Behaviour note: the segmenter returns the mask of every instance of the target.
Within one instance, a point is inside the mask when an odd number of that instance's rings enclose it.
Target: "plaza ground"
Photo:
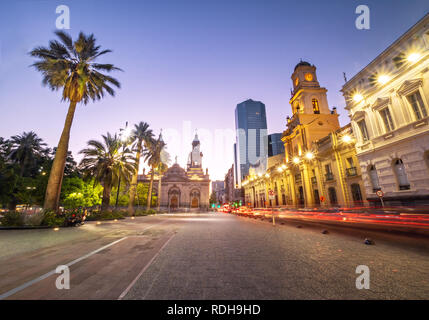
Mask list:
[[[297,227],[297,222],[274,226],[268,222],[222,213],[206,214],[178,214],[149,216],[101,223],[90,222],[79,228],[61,228],[58,232],[51,229],[25,230],[0,230],[0,298],[7,299],[429,299],[429,240],[425,237],[415,237],[346,229],[342,230],[317,225]],[[58,265],[68,265],[70,269],[70,290],[58,290],[55,285],[56,277],[55,270]],[[360,265],[367,265],[370,270],[370,290],[356,290],[356,267]],[[363,240],[370,235],[376,245],[364,245]],[[327,234],[321,233],[325,229],[329,229]]]

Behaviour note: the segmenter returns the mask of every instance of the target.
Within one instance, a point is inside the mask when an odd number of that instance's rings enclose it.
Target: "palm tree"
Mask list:
[[[91,140],[87,142],[88,147],[80,151],[84,156],[79,165],[86,176],[91,176],[101,183],[104,187],[103,191],[102,210],[108,209],[110,202],[110,197],[112,185],[118,181],[120,176],[125,181],[129,181],[135,170],[135,160],[132,153],[128,148],[124,149],[122,147],[122,143],[116,134],[113,136],[109,133],[106,135],[102,135],[103,141]]]
[[[160,166],[160,163],[164,162],[164,153],[165,153],[164,149],[166,145],[162,139],[161,134],[158,139],[148,144],[148,149],[145,155],[145,160],[151,168],[151,175],[148,193],[147,200],[147,210],[150,210],[152,192],[153,188],[154,173],[156,169]],[[158,194],[159,196],[159,191]]]
[[[140,122],[139,124],[135,125],[135,127],[131,134],[130,139],[135,142],[133,148],[136,152],[136,159],[135,157],[136,165],[136,170],[133,176],[131,183],[128,210],[129,215],[133,215],[135,211],[134,208],[134,204],[136,193],[137,182],[138,176],[138,172],[140,161],[141,155],[144,147],[148,148],[147,147],[153,140],[153,133],[151,129],[149,129],[149,125],[145,122]]]
[[[99,64],[95,62],[98,57],[112,51],[110,50],[100,50],[100,46],[96,45],[96,40],[93,35],[86,35],[81,32],[74,43],[71,36],[62,31],[55,31],[60,41],[54,40],[50,41],[48,47],[37,47],[31,51],[30,55],[39,59],[32,66],[43,74],[43,85],[48,85],[51,90],[56,91],[62,88],[62,100],[70,102],[63,130],[60,138],[46,189],[44,208],[57,210],[62,181],[69,143],[71,127],[77,103],[87,104],[90,100],[95,101],[104,97],[105,91],[113,97],[115,93],[111,86],[120,87],[120,83],[115,79],[99,71],[104,71],[108,72],[119,69],[110,64]]]
[[[20,135],[12,136],[9,142],[10,146],[9,155],[9,159],[13,162],[18,164],[20,168],[20,177],[24,176],[25,169],[30,169],[34,168],[39,160],[44,156],[46,143],[44,143],[42,139],[38,137],[36,133],[32,131],[28,132],[24,132]]]
[[[157,169],[158,175],[158,191],[157,208],[158,212],[160,210],[161,196],[162,176],[166,171],[167,171],[170,160],[169,154],[166,151],[164,154],[165,156],[161,158],[165,158],[163,162],[160,162]]]

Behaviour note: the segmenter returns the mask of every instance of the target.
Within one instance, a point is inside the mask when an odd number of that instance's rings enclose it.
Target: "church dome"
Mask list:
[[[310,66],[312,65],[308,62],[306,61],[302,61],[302,60],[295,66],[294,70],[295,72],[297,68],[301,66]]]

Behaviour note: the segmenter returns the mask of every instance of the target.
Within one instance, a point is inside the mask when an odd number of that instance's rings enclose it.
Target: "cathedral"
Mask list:
[[[206,211],[209,207],[209,189],[210,181],[207,168],[205,174],[202,167],[202,159],[203,155],[200,149],[200,143],[197,133],[192,143],[192,150],[189,154],[186,170],[177,163],[177,156],[175,162],[161,177],[161,185],[159,185],[159,178],[155,179],[154,186],[155,192],[160,195],[160,207],[165,210],[172,211]],[[150,177],[144,174],[139,177],[139,182],[145,183],[149,181]]]

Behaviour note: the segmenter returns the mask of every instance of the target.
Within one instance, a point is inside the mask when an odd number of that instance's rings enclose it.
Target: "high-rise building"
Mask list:
[[[282,135],[282,133],[274,133],[268,135],[268,156],[271,157],[279,154],[284,153],[284,145],[281,139]]]
[[[237,105],[235,111],[236,133],[237,133],[235,150],[236,156],[235,162],[236,180],[238,186],[241,187],[241,182],[248,173],[249,167],[251,165],[266,165],[266,159],[268,155],[268,148],[267,125],[265,105],[262,102],[249,99]]]
[[[212,194],[213,192],[216,196],[216,199],[217,203],[224,203],[225,201],[225,185],[224,181],[220,180],[216,180],[218,181],[212,181]]]

